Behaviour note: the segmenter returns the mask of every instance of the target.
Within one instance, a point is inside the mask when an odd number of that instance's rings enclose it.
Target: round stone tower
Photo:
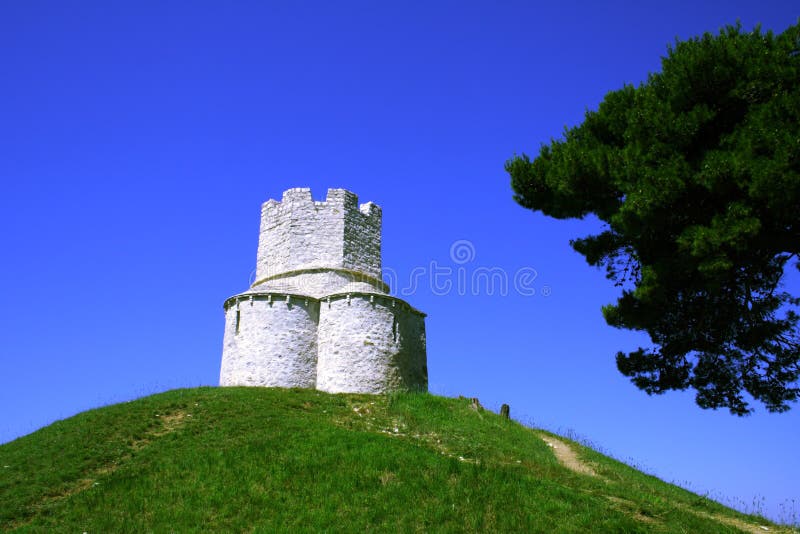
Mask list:
[[[284,192],[281,202],[270,200],[263,204],[255,281],[249,290],[226,300],[224,306],[226,318],[220,384],[315,388],[330,392],[380,393],[393,390],[427,390],[427,374],[424,314],[401,300],[388,294],[388,287],[381,279],[381,208],[370,202],[359,206],[357,195],[342,189],[329,189],[325,202],[314,202],[309,188],[296,188]]]

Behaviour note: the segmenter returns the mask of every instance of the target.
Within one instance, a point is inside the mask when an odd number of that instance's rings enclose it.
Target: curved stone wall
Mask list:
[[[384,294],[388,292],[388,287],[383,281],[358,272],[350,271],[343,269],[309,269],[279,274],[265,280],[255,282],[250,292],[261,293],[265,292],[296,293],[310,296],[316,298],[321,298],[334,293],[360,292],[379,293]]]
[[[225,302],[226,319],[220,379],[221,386],[266,386],[314,388],[316,381],[317,357],[317,326],[319,315],[319,301],[298,296],[271,294],[240,295]]]
[[[427,390],[427,367],[426,363],[424,315],[410,307],[402,300],[383,295],[362,293],[350,295],[334,295],[320,302],[318,332],[317,389],[329,392],[378,393],[395,390]]]

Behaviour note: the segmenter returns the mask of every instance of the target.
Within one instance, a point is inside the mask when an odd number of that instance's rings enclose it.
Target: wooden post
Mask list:
[[[510,408],[508,404],[503,404],[501,407],[500,414],[503,418],[508,419],[510,418]]]

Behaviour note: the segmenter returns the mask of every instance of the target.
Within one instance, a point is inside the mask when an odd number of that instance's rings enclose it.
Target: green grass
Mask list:
[[[741,532],[720,517],[767,526],[773,532],[781,530],[764,519],[746,516],[572,443],[582,460],[590,463],[599,476],[580,475],[562,466],[537,432],[486,411],[471,410],[469,401],[422,394],[370,395],[331,395],[315,391],[256,388],[201,388],[171,391],[130,402],[88,411],[0,447],[0,529],[37,532],[232,532],[319,531],[464,532]]]

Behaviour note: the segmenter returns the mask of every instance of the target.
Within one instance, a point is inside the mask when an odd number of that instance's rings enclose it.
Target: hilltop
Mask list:
[[[477,407],[468,400],[421,394],[365,395],[332,395],[313,390],[258,388],[202,388],[176,390],[82,413],[0,446],[0,529],[14,531],[127,532],[158,531],[280,531],[601,532],[788,532],[760,517],[747,516],[641,472],[563,438],[524,426]]]

